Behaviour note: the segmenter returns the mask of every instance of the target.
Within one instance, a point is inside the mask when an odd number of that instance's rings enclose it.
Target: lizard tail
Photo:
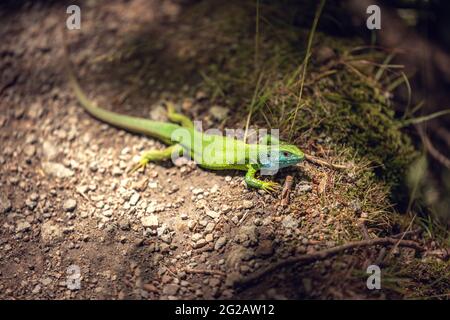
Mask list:
[[[167,144],[172,144],[171,138],[172,132],[180,127],[175,124],[150,120],[142,118],[124,115],[107,110],[96,105],[96,103],[89,99],[81,87],[73,69],[69,57],[68,45],[66,39],[65,30],[63,35],[64,49],[65,68],[68,76],[70,86],[73,88],[75,95],[82,107],[90,114],[97,119],[106,123],[125,130],[146,135],[159,139]]]

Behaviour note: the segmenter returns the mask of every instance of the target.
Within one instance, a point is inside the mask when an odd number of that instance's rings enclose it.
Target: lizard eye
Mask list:
[[[283,152],[283,155],[286,157],[290,156],[289,155],[289,153],[287,152]]]

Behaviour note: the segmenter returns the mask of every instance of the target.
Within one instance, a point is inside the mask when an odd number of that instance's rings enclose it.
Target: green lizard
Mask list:
[[[294,145],[280,143],[276,138],[270,135],[266,135],[261,143],[252,144],[233,138],[220,135],[207,134],[196,130],[192,121],[187,117],[176,112],[172,103],[167,104],[168,119],[175,123],[161,122],[119,114],[99,107],[89,99],[81,88],[73,71],[68,67],[70,83],[74,90],[76,96],[83,108],[94,117],[108,124],[133,132],[156,138],[170,146],[162,150],[151,150],[144,153],[139,162],[131,171],[144,167],[151,161],[159,161],[171,159],[175,156],[186,155],[192,157],[200,167],[213,170],[225,170],[229,169],[246,171],[245,180],[247,186],[264,190],[269,192],[277,189],[280,185],[272,181],[265,181],[255,178],[256,173],[262,169],[273,170],[294,165],[298,163],[304,159],[304,153]]]

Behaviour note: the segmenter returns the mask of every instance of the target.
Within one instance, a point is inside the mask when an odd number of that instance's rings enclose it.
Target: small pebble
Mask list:
[[[69,212],[74,211],[77,205],[77,203],[75,199],[68,199],[64,202],[63,207],[63,209],[67,212]]]

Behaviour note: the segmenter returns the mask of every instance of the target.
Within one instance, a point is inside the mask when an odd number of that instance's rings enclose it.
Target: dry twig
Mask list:
[[[235,286],[244,287],[256,283],[259,279],[272,272],[278,269],[295,264],[307,264],[326,259],[348,250],[363,247],[379,245],[394,245],[411,248],[421,252],[425,250],[417,243],[409,240],[400,240],[387,237],[385,238],[376,238],[374,239],[350,242],[346,244],[322,250],[314,253],[297,256],[286,259],[273,264],[266,268],[246,278],[240,280],[235,283]]]
[[[216,270],[197,269],[192,269],[186,268],[183,270],[187,273],[194,274],[201,274],[212,275],[225,276],[226,274],[224,272]]]
[[[318,158],[312,156],[307,154],[305,154],[305,159],[309,161],[318,165],[327,167],[333,169],[342,170],[349,169],[349,167],[345,165],[339,165],[330,163]]]
[[[293,182],[293,177],[289,175],[288,175],[285,180],[285,181],[281,195],[281,203],[280,201],[281,206],[285,207],[286,206],[289,204],[289,196],[292,188]]]

